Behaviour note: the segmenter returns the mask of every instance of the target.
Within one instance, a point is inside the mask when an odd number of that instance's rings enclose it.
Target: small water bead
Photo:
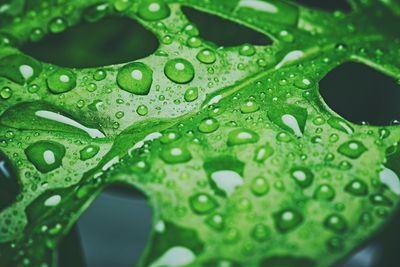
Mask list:
[[[345,191],[355,196],[364,196],[368,195],[368,188],[367,184],[363,181],[359,179],[355,179],[345,186]]]
[[[58,143],[50,141],[40,141],[31,145],[25,149],[25,153],[28,159],[39,171],[43,173],[47,173],[61,167],[62,163],[62,159],[64,158],[66,151],[65,147]]]
[[[116,11],[121,12],[122,12],[128,9],[132,4],[130,0],[116,0],[114,3],[114,7]]]
[[[144,0],[139,6],[138,11],[138,15],[143,19],[149,21],[155,21],[167,18],[170,14],[170,9],[168,5],[162,0]]]
[[[107,72],[103,69],[99,69],[95,71],[93,75],[93,79],[97,81],[101,81],[105,79],[107,75]]]
[[[282,233],[286,233],[293,230],[298,227],[302,223],[304,219],[302,214],[296,210],[292,209],[285,209],[274,214],[273,216],[275,224],[276,229]]]
[[[203,133],[211,133],[216,131],[219,127],[219,121],[214,118],[207,118],[203,120],[202,121],[198,127],[199,131]]]
[[[270,188],[269,182],[264,177],[258,176],[253,179],[251,183],[251,190],[254,195],[259,196],[263,196],[267,194],[269,192]]]
[[[389,207],[393,205],[393,202],[387,197],[381,194],[375,194],[370,196],[370,200],[374,205],[379,206],[387,206]]]
[[[62,32],[67,28],[68,24],[66,20],[64,18],[60,17],[55,17],[57,18],[52,19],[49,24],[49,31],[53,33],[58,33]]]
[[[209,49],[203,49],[197,54],[196,58],[201,62],[205,64],[211,64],[215,62],[216,60],[216,56],[215,52]]]
[[[295,167],[290,170],[290,172],[291,176],[300,187],[305,188],[309,187],[313,182],[314,178],[314,174],[311,171],[311,170],[305,167]]]
[[[198,88],[196,87],[191,87],[193,88],[189,88],[185,91],[184,98],[186,102],[192,102],[198,99]]]
[[[314,193],[314,198],[318,200],[325,201],[331,201],[335,198],[336,194],[335,190],[329,185],[328,184],[324,184],[317,187]]]
[[[83,16],[86,21],[91,22],[95,22],[100,20],[105,17],[108,12],[110,8],[108,3],[100,3],[98,4],[97,4],[90,6],[83,11]]]
[[[30,36],[30,40],[33,42],[37,42],[43,38],[45,34],[44,30],[40,28],[36,28],[32,30]]]
[[[192,48],[197,48],[201,46],[202,44],[202,40],[200,38],[196,37],[190,37],[187,41],[187,45]]]
[[[50,74],[47,79],[47,84],[50,91],[56,94],[59,94],[67,92],[75,88],[76,86],[76,75],[72,71],[65,69],[57,69]]]
[[[85,161],[90,159],[97,155],[100,150],[100,147],[96,145],[89,145],[85,147],[79,152],[80,156],[80,159],[83,161]]]
[[[149,93],[153,80],[153,71],[146,65],[142,63],[138,62],[133,62],[135,63],[130,63],[124,66],[118,71],[117,78],[117,82],[119,87],[124,90],[131,93],[138,95],[146,95]]]
[[[188,24],[184,27],[184,32],[190,36],[197,36],[199,35],[199,31],[197,27],[194,24],[190,23]]]
[[[335,232],[336,234],[340,234],[344,233],[347,229],[347,223],[343,216],[339,214],[331,214],[333,215],[329,215],[324,221],[324,226],[331,231]]]
[[[189,161],[193,158],[190,152],[186,147],[174,146],[169,146],[165,148],[161,152],[160,156],[162,160],[169,164],[175,164],[184,163]]]
[[[265,144],[265,145],[258,147],[255,151],[254,160],[259,163],[262,163],[273,155],[275,151],[274,150],[272,146],[268,143]]]
[[[232,130],[228,135],[228,140],[227,142],[229,146],[242,145],[246,144],[257,143],[259,139],[259,135],[255,132],[251,130],[243,128],[239,128],[239,129]]]
[[[5,100],[6,100],[12,97],[13,92],[11,88],[7,87],[5,87],[1,89],[0,93],[0,97]]]
[[[151,165],[147,162],[143,160],[138,160],[136,161],[130,165],[129,169],[136,173],[146,173],[150,171]]]
[[[177,140],[182,136],[176,132],[172,131],[168,131],[168,132],[163,133],[159,140],[160,140],[160,142],[164,144],[168,144],[173,142]]]
[[[285,132],[280,132],[276,137],[277,141],[285,143],[288,143],[292,141],[292,139],[290,135]]]
[[[295,79],[294,85],[298,88],[303,90],[310,89],[308,88],[312,87],[312,82],[308,79],[303,77],[299,77]]]
[[[144,116],[148,114],[148,107],[145,105],[139,105],[137,109],[136,110],[137,114],[141,116]]]
[[[256,224],[251,231],[251,237],[255,240],[259,242],[263,242],[267,240],[270,236],[271,235],[271,231],[268,226],[262,223],[258,223],[260,224]]]
[[[260,108],[260,107],[257,102],[256,102],[252,100],[248,100],[240,106],[240,111],[245,114],[249,113],[253,113],[259,110]]]
[[[217,213],[218,214],[214,214],[208,217],[205,221],[208,225],[216,230],[220,231],[224,229],[225,223],[224,218],[222,215]]]
[[[188,61],[184,59],[180,58],[175,58],[177,59],[169,60],[166,64],[164,70],[165,75],[172,81],[176,83],[183,84],[188,83],[193,80],[193,79],[195,75],[195,71],[193,65]]]
[[[216,200],[210,195],[206,193],[199,193],[194,195],[189,198],[189,202],[190,206],[193,211],[194,212],[201,215],[206,214],[211,212],[216,208],[218,207],[218,204]]]
[[[90,92],[93,92],[97,90],[97,85],[94,83],[90,83],[86,85],[86,90]]]
[[[239,54],[243,56],[253,56],[256,52],[256,50],[254,46],[249,44],[246,44],[242,45],[239,49]]]
[[[367,151],[367,149],[364,145],[364,144],[358,141],[352,140],[353,141],[348,141],[344,143],[338,148],[338,152],[343,155],[352,159],[356,159],[360,157],[361,155]]]

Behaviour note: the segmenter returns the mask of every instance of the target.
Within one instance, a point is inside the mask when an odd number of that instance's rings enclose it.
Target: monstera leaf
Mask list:
[[[89,205],[108,185],[121,184],[141,190],[153,208],[153,231],[139,266],[230,266],[305,267],[330,266],[345,257],[382,227],[394,212],[400,200],[400,144],[400,127],[395,123],[384,125],[355,124],[343,118],[329,107],[319,93],[319,81],[337,66],[350,61],[364,64],[394,79],[400,79],[399,2],[393,1],[352,0],[352,11],[330,13],[306,7],[294,2],[273,0],[80,0],[14,1],[1,1],[0,10],[0,204],[0,266],[58,266],[57,246]],[[28,41],[37,41],[48,34],[61,32],[82,21],[95,22],[109,16],[122,16],[137,21],[156,36],[160,43],[157,51],[140,60],[98,68],[68,68],[42,62],[21,52],[18,48]],[[221,47],[205,37],[205,33],[181,11],[189,8],[215,15],[256,31],[272,41],[270,45],[248,44]]]

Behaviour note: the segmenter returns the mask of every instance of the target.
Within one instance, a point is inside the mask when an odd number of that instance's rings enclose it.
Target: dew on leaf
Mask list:
[[[165,161],[165,162],[169,164],[173,164],[184,163],[189,161],[193,158],[190,152],[186,147],[176,146],[169,146],[163,148],[160,155],[161,159]]]
[[[368,195],[368,188],[367,184],[363,181],[359,179],[355,179],[346,185],[345,190],[347,192],[355,196],[364,196]]]
[[[275,226],[277,230],[283,233],[287,233],[287,232],[291,231],[300,226],[304,219],[302,214],[298,211],[294,209],[286,209],[281,211],[274,213],[273,217],[274,219]]]
[[[144,116],[148,114],[148,107],[145,105],[139,105],[136,110],[136,112],[139,114],[137,115]]]
[[[83,162],[84,161],[88,160],[96,156],[100,149],[100,147],[96,145],[89,145],[85,147],[79,152],[80,156],[80,158]]]
[[[251,183],[251,190],[253,194],[257,196],[261,196],[265,195],[269,192],[270,188],[270,186],[268,180],[263,177],[259,176],[258,176],[254,178],[253,179]]]
[[[359,141],[352,140],[344,143],[338,148],[338,152],[343,155],[347,157],[352,159],[356,159],[358,158],[367,151],[367,149],[364,145],[364,144]]]
[[[224,195],[228,197],[232,195],[238,187],[242,186],[243,184],[243,179],[240,174],[234,171],[230,170],[219,170],[214,172],[210,175],[212,183],[212,187],[217,191],[223,192]]]
[[[218,204],[216,200],[210,195],[206,193],[199,193],[190,197],[189,200],[190,206],[192,210],[196,213],[201,215],[209,213],[218,207]]]
[[[76,83],[76,75],[72,71],[65,69],[57,69],[50,74],[47,79],[47,84],[49,89],[52,93],[59,94],[67,92],[75,88],[77,84]]]
[[[214,118],[205,118],[205,119],[201,121],[198,127],[199,131],[203,133],[211,133],[216,131],[219,127],[219,121]]]
[[[224,217],[220,214],[216,213],[208,217],[205,221],[208,225],[218,231],[223,230],[223,229],[225,225],[224,221]]]
[[[192,102],[198,99],[198,88],[196,87],[191,87],[186,90],[184,94],[184,98],[186,102]]]
[[[239,49],[239,54],[243,56],[253,56],[256,52],[256,50],[254,46],[250,44],[246,44],[242,45]]]
[[[227,142],[229,146],[243,145],[246,144],[257,143],[259,139],[259,135],[255,132],[251,130],[243,128],[239,128],[239,129],[232,130],[228,135],[228,140]]]
[[[313,182],[314,178],[314,175],[311,170],[305,167],[294,167],[290,170],[290,174],[291,176],[300,187],[305,188],[309,187]]]
[[[9,97],[10,99],[13,93],[12,89],[8,87],[5,87],[1,89],[0,92],[0,97],[5,100],[9,99]]]
[[[31,82],[34,79],[41,73],[42,69],[41,64],[37,61],[29,57],[24,55],[15,54],[4,57],[0,59],[0,75],[14,82],[22,85],[23,84]]]
[[[43,173],[47,173],[61,167],[63,158],[64,158],[66,151],[65,147],[58,143],[51,141],[39,141],[29,146],[25,149],[25,153],[28,159],[39,171]]]
[[[197,54],[196,58],[201,62],[205,64],[211,64],[215,62],[216,60],[216,56],[215,52],[209,49],[203,49]]]
[[[324,221],[324,223],[323,223],[326,228],[338,234],[342,234],[343,233],[347,230],[347,223],[344,217],[338,214],[331,214],[333,215],[329,215]]]
[[[100,3],[87,7],[83,12],[83,16],[86,21],[91,22],[95,22],[100,20],[105,17],[109,10],[109,4],[104,2],[105,3]]]
[[[190,62],[186,60],[181,58],[176,58],[178,59],[169,60],[166,64],[164,70],[165,75],[172,81],[176,83],[183,84],[188,83],[193,80],[193,79],[195,75],[195,71],[193,66]]]
[[[66,20],[64,18],[60,17],[57,17],[53,19],[49,22],[49,31],[53,33],[58,33],[62,32],[66,29],[68,25]]]
[[[149,21],[155,21],[167,18],[170,14],[170,9],[168,5],[163,1],[165,0],[144,0],[139,6],[138,11],[138,15],[143,19]]]
[[[307,110],[303,108],[295,106],[283,106],[275,107],[275,106],[279,105],[275,105],[268,113],[270,120],[283,129],[288,131],[299,137],[303,136],[304,130],[306,125],[308,114]]]
[[[133,62],[135,63],[130,63],[124,66],[118,71],[117,78],[117,82],[120,88],[124,90],[133,94],[140,95],[147,95],[150,91],[151,86],[153,81],[153,71],[146,65],[142,63],[138,62]]]
[[[240,106],[240,111],[245,114],[249,113],[253,113],[259,110],[260,108],[260,107],[257,102],[256,102],[253,100],[248,100]]]
[[[321,201],[332,201],[335,197],[336,193],[332,186],[331,186],[327,184],[324,184],[317,187],[314,193],[314,198]]]
[[[373,204],[377,206],[389,206],[389,207],[393,205],[393,202],[387,197],[381,194],[374,194],[370,196],[370,200],[372,203]]]
[[[268,143],[265,144],[265,145],[258,147],[255,151],[254,160],[259,163],[262,163],[273,155],[275,151],[274,150],[272,146]]]

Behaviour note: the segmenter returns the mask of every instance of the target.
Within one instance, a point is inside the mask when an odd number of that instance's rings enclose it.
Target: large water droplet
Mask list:
[[[367,151],[367,149],[364,145],[364,144],[358,141],[352,140],[353,141],[348,141],[344,143],[338,148],[338,152],[343,155],[352,159],[356,159],[360,157],[363,153]]]
[[[150,21],[160,20],[166,18],[170,15],[170,9],[168,5],[162,0],[143,0],[138,9],[138,14],[142,19]]]
[[[294,106],[289,106],[273,105],[273,108],[270,109],[268,113],[270,120],[283,129],[288,131],[299,137],[303,135],[305,127],[307,121],[308,113],[306,109],[300,107]]]
[[[65,69],[58,69],[51,73],[47,79],[47,84],[50,91],[56,94],[64,93],[69,91],[75,88],[76,86],[76,75],[72,71]]]
[[[218,205],[217,201],[210,195],[206,193],[199,193],[190,197],[189,200],[190,206],[194,212],[201,215],[209,213],[215,209]]]
[[[211,175],[211,179],[214,183],[216,187],[217,188],[222,191],[225,195],[229,197],[230,196],[235,192],[236,188],[242,185],[243,185],[243,178],[237,172],[230,170],[218,170],[220,171],[213,172]]]
[[[311,170],[305,167],[295,167],[291,169],[290,173],[292,177],[300,187],[305,188],[309,187],[312,183],[314,179],[314,175]]]
[[[209,49],[202,49],[197,55],[197,59],[201,62],[207,64],[211,64],[215,62],[216,60],[216,56],[215,52]]]
[[[168,78],[174,82],[181,84],[190,83],[188,82],[192,81],[195,75],[195,71],[193,66],[190,62],[186,60],[181,58],[176,58],[178,59],[174,59],[167,62],[164,69],[165,74]]]
[[[41,64],[37,61],[27,56],[16,54],[18,55],[10,55],[0,59],[0,76],[4,77],[14,82],[19,84],[23,84],[28,83],[35,79],[41,73],[42,69]]]
[[[50,141],[40,141],[31,145],[25,149],[25,153],[28,159],[39,171],[43,173],[47,173],[61,167],[62,163],[62,159],[64,158],[66,150],[64,146],[58,143]]]
[[[275,226],[277,230],[283,233],[285,233],[293,230],[299,226],[303,221],[303,215],[299,212],[293,209],[285,209],[274,214],[273,216],[275,224]]]
[[[251,130],[243,128],[239,128],[239,129],[232,130],[228,135],[228,145],[231,146],[247,144],[253,143],[257,143],[259,139],[259,135],[255,132]]]
[[[184,163],[189,161],[193,158],[190,152],[186,147],[176,146],[170,146],[163,148],[163,149],[160,155],[161,159],[165,161],[165,162],[169,164],[173,164]]]
[[[203,133],[211,133],[216,131],[219,127],[219,121],[214,118],[207,118],[203,120],[202,120],[198,127],[199,131]]]
[[[120,88],[131,93],[138,95],[147,95],[149,92],[152,84],[153,78],[153,71],[146,65],[142,63],[138,62],[134,62],[126,65],[122,67],[119,71],[117,75],[117,82]]]

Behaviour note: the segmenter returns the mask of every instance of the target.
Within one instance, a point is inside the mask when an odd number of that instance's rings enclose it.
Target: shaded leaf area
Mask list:
[[[152,233],[138,266],[330,266],[341,260],[381,228],[396,210],[400,193],[398,165],[400,129],[397,124],[379,123],[380,127],[353,123],[321,97],[319,82],[344,63],[354,60],[384,73],[394,79],[400,79],[399,38],[392,27],[400,20],[396,15],[396,4],[374,4],[355,0],[358,13],[340,14],[328,17],[321,11],[301,8],[287,1],[166,1],[158,0],[126,1],[76,1],[58,3],[43,1],[39,13],[21,13],[21,19],[1,27],[0,66],[0,109],[1,171],[0,182],[13,190],[14,194],[0,202],[0,266],[61,266],[56,252],[63,237],[67,235],[90,204],[110,185],[120,184],[141,190],[153,209]],[[84,19],[93,24],[116,14],[136,21],[158,38],[160,47],[151,55],[129,63],[82,69],[69,68],[45,63],[21,53],[16,47],[37,34],[60,34]],[[208,19],[210,13],[247,28],[252,37],[255,31],[269,37],[274,43],[228,43],[220,48],[195,18],[182,11],[182,3]]]

